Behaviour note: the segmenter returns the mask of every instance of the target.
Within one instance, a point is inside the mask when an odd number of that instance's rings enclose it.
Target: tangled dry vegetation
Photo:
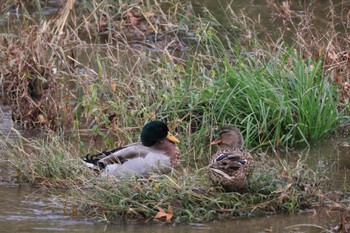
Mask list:
[[[26,25],[15,29],[19,32],[10,34],[2,38],[0,42],[1,50],[1,80],[2,86],[1,95],[2,103],[11,106],[13,114],[13,119],[29,127],[37,127],[44,126],[53,129],[58,129],[65,121],[67,111],[61,101],[65,96],[67,87],[63,82],[63,76],[57,70],[66,70],[72,68],[72,62],[68,59],[65,53],[73,48],[80,41],[72,34],[63,32],[63,27],[66,23],[66,20],[72,6],[68,1],[58,20],[43,21],[39,24],[35,24],[32,18],[24,19],[23,24]]]
[[[100,59],[110,59],[108,66],[120,66],[119,55],[115,55],[114,52],[126,51],[130,54],[140,55],[141,51],[133,50],[130,46],[137,48],[146,47],[150,49],[164,52],[167,56],[172,57],[171,52],[178,50],[186,50],[185,37],[191,29],[185,24],[179,22],[175,16],[178,12],[178,5],[167,1],[167,7],[171,15],[165,14],[161,9],[159,3],[155,1],[153,6],[149,6],[142,3],[129,5],[122,5],[117,8],[106,1],[99,2],[93,1],[87,6],[73,0],[62,2],[56,15],[49,19],[41,18],[40,22],[30,16],[25,2],[12,5],[8,2],[7,9],[15,9],[26,16],[20,24],[11,26],[16,33],[9,33],[1,38],[0,42],[1,52],[0,56],[4,61],[1,65],[1,102],[12,107],[13,113],[13,119],[29,127],[46,127],[53,130],[62,129],[69,129],[75,121],[83,120],[81,116],[91,114],[86,110],[91,110],[90,106],[82,106],[83,99],[82,93],[89,95],[89,87],[86,83],[85,74],[97,78],[107,75],[103,62],[99,60],[99,52],[94,52],[96,57],[93,65],[98,66],[96,71],[82,64],[76,56],[85,46],[94,49],[93,41],[106,45],[108,57]],[[132,95],[132,91],[137,88],[134,83],[136,79],[124,82],[108,81],[107,90],[114,91],[124,90],[120,97]],[[110,120],[116,117],[114,112],[104,112]],[[76,14],[83,14],[85,16],[77,19]],[[133,75],[130,70],[128,74],[121,74],[122,76]],[[129,103],[127,107],[133,109],[133,104]],[[135,65],[140,62],[127,61]],[[124,67],[125,71],[131,67]],[[107,87],[103,84],[99,88]],[[89,56],[88,60],[95,59]],[[40,1],[34,1],[39,5]]]
[[[268,5],[275,13],[275,17],[280,18],[284,25],[283,29],[285,33],[289,31],[296,31],[296,36],[294,39],[296,46],[302,50],[304,58],[313,58],[316,60],[321,59],[323,63],[323,67],[326,72],[331,72],[331,76],[335,84],[338,85],[338,90],[341,97],[341,103],[344,103],[340,107],[342,110],[349,103],[350,97],[349,80],[350,68],[350,49],[348,39],[348,30],[350,27],[350,10],[346,7],[347,3],[344,2],[337,4],[330,2],[326,6],[328,11],[327,18],[321,24],[325,26],[323,30],[318,29],[314,26],[315,20],[321,20],[315,18],[316,13],[311,9],[304,11],[293,10],[293,8],[297,8],[298,3],[293,3],[288,0],[281,3],[283,4],[278,4],[273,1],[268,1]]]

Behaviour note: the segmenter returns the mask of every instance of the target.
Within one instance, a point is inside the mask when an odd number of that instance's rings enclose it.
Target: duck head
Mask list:
[[[151,121],[144,126],[141,133],[141,141],[143,145],[149,147],[153,146],[162,140],[166,138],[170,141],[175,143],[179,143],[180,141],[170,133],[168,128],[166,124],[160,121]]]
[[[230,126],[226,126],[222,127],[219,133],[219,138],[218,138],[211,142],[211,145],[214,145],[219,144],[217,145],[222,146],[224,145],[229,147],[232,148],[232,147],[237,148],[242,148],[243,146],[243,137],[241,133],[237,128]]]

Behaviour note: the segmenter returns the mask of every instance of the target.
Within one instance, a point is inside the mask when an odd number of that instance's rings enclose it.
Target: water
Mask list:
[[[194,10],[197,14],[203,15],[203,9],[206,8],[222,23],[229,26],[231,25],[230,19],[229,8],[233,10],[238,15],[242,12],[253,20],[252,21],[247,23],[260,22],[270,33],[277,29],[277,25],[281,26],[282,18],[280,12],[283,12],[283,3],[288,1],[270,1],[273,4],[268,4],[268,0],[251,0],[247,1],[241,0],[222,0],[218,1],[212,0],[182,0],[182,2],[191,2]],[[323,26],[328,23],[331,15],[329,13],[331,8],[334,8],[335,18],[339,20],[346,20],[349,5],[350,5],[349,1],[338,0],[330,1],[326,0],[310,1],[296,1],[290,1],[290,9],[291,17],[294,19],[304,16],[305,10],[312,11],[312,23],[316,26]],[[344,22],[339,22],[339,29]],[[278,11],[275,6],[280,9]],[[330,4],[332,1],[333,5]]]
[[[24,186],[13,186],[6,184],[2,184],[0,187],[0,197],[1,195],[0,204],[1,208],[0,217],[0,223],[1,227],[0,232],[31,232],[48,231],[52,232],[65,230],[66,227],[74,225],[81,225],[81,221],[75,220],[70,216],[62,214],[62,212],[48,207],[49,203],[45,203],[35,196],[40,193],[38,190]],[[88,226],[88,222],[84,222],[84,225]]]
[[[303,232],[314,233],[323,231],[320,227],[331,229],[339,223],[338,211],[326,213],[320,212],[299,213],[294,215],[277,215],[228,220],[223,222],[216,222],[205,224],[142,224],[138,223],[118,224],[107,224],[93,222],[65,213],[62,208],[53,207],[50,197],[43,199],[38,198],[38,193],[45,191],[25,186],[11,185],[4,181],[0,186],[0,232],[119,232],[123,233],[132,232],[160,232],[179,233],[212,232],[221,233],[225,232],[238,233],[244,232],[251,233],[274,232]],[[330,176],[334,189],[344,186],[349,186],[350,153],[348,148],[334,148],[328,140],[314,144],[308,153],[308,160],[310,165],[322,168],[332,169]],[[221,1],[213,0],[192,0],[195,12],[201,14],[204,6],[217,16],[223,15],[225,8],[230,4],[234,12],[244,11],[254,20],[263,22],[273,30],[275,25],[270,22],[274,16],[266,6],[266,0],[252,0],[248,1],[238,0],[234,1],[226,0]],[[5,137],[15,139],[19,133],[33,136],[37,134],[26,130],[22,130],[14,125],[11,119],[11,112],[9,107],[0,105],[0,131]],[[326,15],[329,1],[318,1],[314,4],[317,15]],[[5,31],[8,21],[0,18],[0,31]],[[50,14],[58,9],[53,6],[44,9],[44,14]],[[302,11],[304,6],[294,4],[295,10]],[[318,21],[322,23],[327,18],[321,16]],[[229,25],[226,19],[224,15],[220,20]],[[333,1],[337,6],[341,6],[340,1]],[[292,153],[291,158],[296,158],[296,153]],[[339,16],[343,13],[339,11]]]
[[[306,213],[294,215],[278,215],[238,219],[228,221],[203,224],[141,224],[137,223],[121,224],[108,224],[96,223],[66,214],[61,210],[56,208],[48,207],[48,204],[36,197],[41,191],[33,188],[18,186],[10,186],[3,183],[0,187],[0,210],[0,232],[4,233],[21,232],[25,232],[29,233],[36,232],[89,232],[93,233],[98,232],[118,232],[122,233],[137,232],[143,233],[150,232],[187,233],[189,232],[194,233],[199,232],[204,233],[209,232],[223,233],[262,232],[302,232],[315,233],[321,231],[316,226],[328,229],[332,228],[338,224],[338,217],[337,213],[327,213],[323,212],[313,213]]]

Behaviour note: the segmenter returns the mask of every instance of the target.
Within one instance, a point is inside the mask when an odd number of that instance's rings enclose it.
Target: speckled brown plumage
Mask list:
[[[243,139],[242,135],[238,129],[231,126],[224,126],[220,131],[220,137],[212,142],[212,145],[218,144],[219,146],[217,152],[213,155],[209,165],[208,174],[209,178],[214,185],[219,185],[223,187],[226,191],[232,191],[241,192],[246,190],[249,177],[251,173],[254,162],[253,158],[248,151],[243,150]]]

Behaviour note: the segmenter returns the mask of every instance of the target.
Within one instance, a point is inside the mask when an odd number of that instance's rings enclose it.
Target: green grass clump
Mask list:
[[[277,53],[270,54],[268,58],[259,58],[253,55],[240,52],[237,55],[238,59],[235,65],[231,65],[228,59],[224,59],[224,66],[218,73],[218,77],[211,87],[204,90],[203,95],[219,122],[239,125],[244,132],[248,144],[256,146],[267,145],[277,146],[282,145],[293,145],[301,141],[305,143],[311,140],[320,138],[335,128],[342,118],[342,114],[338,112],[337,107],[339,102],[334,95],[336,89],[323,69],[321,61],[317,61],[300,59],[300,55],[294,50],[282,45]]]

